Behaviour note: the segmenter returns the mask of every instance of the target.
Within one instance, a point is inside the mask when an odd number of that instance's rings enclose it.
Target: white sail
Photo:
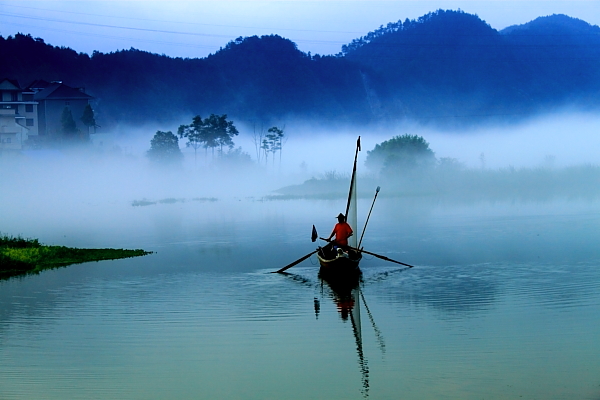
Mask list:
[[[359,233],[357,222],[357,186],[356,182],[357,178],[357,157],[360,150],[360,135],[357,140],[357,144],[353,168],[351,179],[347,205],[346,212],[346,221],[351,227],[353,229],[354,235],[348,239],[348,244],[352,247],[357,247],[358,241],[357,237]]]

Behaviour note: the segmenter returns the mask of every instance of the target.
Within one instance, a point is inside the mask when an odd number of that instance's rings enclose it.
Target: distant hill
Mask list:
[[[42,39],[20,34],[0,39],[0,77],[18,79],[23,86],[36,79],[61,80],[70,86],[86,88],[87,93],[96,97],[96,110],[99,124],[106,128],[118,123],[142,124],[146,122],[181,124],[195,114],[225,113],[238,122],[270,122],[300,118],[325,124],[359,124],[387,123],[409,119],[442,127],[462,127],[487,122],[517,120],[538,113],[551,112],[565,105],[588,109],[599,107],[600,92],[600,28],[564,15],[541,17],[531,22],[497,31],[476,16],[460,11],[439,10],[416,19],[391,23],[349,43],[335,56],[310,55],[299,51],[294,43],[277,35],[239,38],[207,57],[199,59],[171,58],[134,49],[89,55],[46,44]]]
[[[512,26],[501,31],[511,51],[508,55],[515,58],[514,78],[519,87],[527,87],[530,102],[534,104],[545,105],[555,105],[566,102],[588,107],[598,101],[600,90],[600,27],[591,25],[581,20],[562,15],[554,15],[538,18],[524,25]]]
[[[539,18],[525,25],[511,27],[499,32],[474,15],[455,11],[439,11],[426,15],[415,21],[407,21],[391,24],[344,47],[343,57],[370,69],[375,92],[379,93],[387,115],[399,113],[425,122],[439,120],[438,124],[465,123],[486,119],[517,118],[539,112],[548,112],[568,103],[583,107],[595,107],[600,95],[600,28],[563,15]]]

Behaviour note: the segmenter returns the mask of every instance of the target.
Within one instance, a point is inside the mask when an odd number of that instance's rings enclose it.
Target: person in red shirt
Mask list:
[[[342,247],[348,247],[348,238],[353,235],[353,231],[349,224],[345,220],[345,215],[341,213],[337,216],[338,222],[334,227],[328,239],[329,241],[335,236],[333,244]]]

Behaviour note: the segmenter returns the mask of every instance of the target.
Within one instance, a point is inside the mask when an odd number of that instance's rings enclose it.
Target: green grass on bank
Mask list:
[[[37,239],[26,239],[4,235],[0,237],[0,278],[5,278],[32,273],[38,273],[43,270],[67,266],[73,264],[95,261],[118,259],[148,255],[152,253],[139,249],[134,250],[120,249],[81,249],[62,246],[49,246],[40,244]]]

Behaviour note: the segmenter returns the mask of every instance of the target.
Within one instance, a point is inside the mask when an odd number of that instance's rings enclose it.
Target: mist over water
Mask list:
[[[315,175],[321,174],[325,171],[350,172],[349,158],[353,156],[356,137],[361,136],[362,150],[359,154],[359,172],[366,173],[363,164],[368,152],[376,145],[395,136],[406,134],[423,136],[429,143],[437,158],[448,157],[454,158],[468,167],[478,168],[482,166],[481,157],[483,153],[486,168],[527,167],[561,167],[587,163],[596,164],[600,163],[600,155],[595,150],[600,144],[600,119],[596,114],[566,111],[561,113],[531,118],[520,123],[508,124],[500,126],[481,126],[463,130],[443,131],[409,122],[393,126],[358,129],[346,127],[334,131],[288,123],[286,132],[288,138],[283,151],[283,170],[288,173],[299,172],[302,162],[307,163],[307,173]],[[245,136],[236,140],[255,158],[251,137]]]
[[[270,156],[265,169],[276,173],[275,177],[282,173],[301,178],[308,175],[317,175],[333,170],[344,172],[350,169],[348,159],[353,157],[356,137],[361,136],[363,150],[359,155],[359,171],[365,172],[362,163],[371,149],[377,144],[398,135],[408,134],[423,136],[430,144],[437,157],[452,157],[470,167],[482,167],[481,154],[485,159],[485,167],[492,168],[549,166],[549,158],[553,158],[551,166],[556,167],[587,163],[598,164],[600,157],[594,150],[600,140],[596,132],[600,131],[600,119],[596,114],[564,111],[560,113],[534,117],[522,122],[503,125],[474,127],[462,130],[442,131],[409,122],[393,126],[376,126],[362,129],[344,126],[334,130],[322,128],[299,121],[285,121],[279,124],[286,132],[280,164],[280,154],[275,155],[275,164]],[[117,146],[123,154],[141,158],[149,147],[149,143],[156,130],[169,130],[176,132],[177,126],[169,127],[160,126],[140,128],[134,127],[121,127],[107,134],[104,146]],[[256,161],[258,156],[252,132],[261,129],[255,125],[238,123],[240,135],[234,138],[236,147],[240,147]],[[188,167],[192,167],[193,149],[185,147],[184,139],[180,139],[180,147],[186,155]],[[205,149],[198,149],[199,160],[205,156]],[[207,161],[198,165],[201,170],[210,161],[210,150]]]
[[[587,163],[596,165],[600,164],[600,155],[596,150],[600,144],[600,118],[594,114],[564,112],[560,114],[534,118],[517,125],[491,128],[462,133],[442,134],[435,132],[423,133],[438,157],[453,157],[471,167],[482,167],[481,154],[484,154],[485,167],[492,168],[519,167],[562,167]]]
[[[216,226],[224,219],[235,220],[240,215],[255,212],[252,203],[261,201],[283,187],[302,184],[306,179],[322,178],[331,172],[349,179],[356,140],[361,135],[362,149],[358,158],[359,187],[365,197],[369,197],[376,186],[383,182],[381,195],[385,197],[392,189],[372,171],[363,167],[367,152],[383,141],[405,133],[421,135],[428,141],[437,158],[452,157],[473,170],[529,167],[560,168],[571,165],[598,164],[598,158],[600,118],[582,114],[554,115],[519,125],[462,132],[435,132],[414,126],[410,130],[400,126],[393,129],[323,131],[304,125],[287,124],[286,135],[282,152],[258,164],[251,130],[244,126],[235,140],[237,146],[252,157],[254,163],[242,166],[218,164],[219,158],[200,148],[195,161],[193,150],[179,140],[186,159],[179,167],[154,166],[145,155],[155,129],[131,130],[123,128],[114,133],[101,135],[94,139],[94,146],[56,150],[30,150],[21,155],[3,154],[0,160],[3,173],[0,177],[0,204],[3,210],[1,232],[69,244],[80,244],[83,237],[87,237],[86,246],[107,246],[93,240],[96,232],[136,232],[128,218],[145,213],[146,207],[154,210],[154,223],[169,230],[194,218],[194,213],[208,212]],[[433,209],[440,207],[439,200],[426,200],[396,211],[406,218],[423,213],[422,207]],[[295,209],[294,214],[310,216],[311,206],[305,210]],[[198,211],[183,210],[195,203]],[[565,188],[564,198],[569,198],[571,188]],[[255,216],[245,215],[251,219],[264,218],[260,213]],[[487,194],[486,201],[495,202],[493,195]],[[448,207],[445,212],[453,213],[456,205]],[[269,208],[278,209],[277,202],[271,202]],[[500,194],[497,200],[504,202],[508,200]],[[339,205],[329,212],[337,215]],[[588,186],[585,180],[573,184]]]

